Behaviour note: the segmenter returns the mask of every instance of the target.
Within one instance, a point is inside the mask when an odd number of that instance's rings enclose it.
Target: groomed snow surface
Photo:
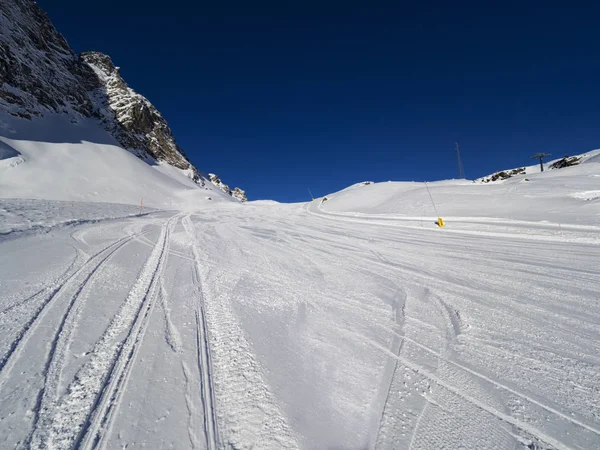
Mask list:
[[[600,165],[591,159],[578,166],[485,185],[464,181],[421,183],[378,183],[355,186],[307,204],[286,205],[265,201],[239,204],[218,193],[193,186],[175,169],[149,166],[109,141],[91,140],[74,136],[51,140],[45,135],[22,140],[7,133],[0,140],[0,297],[0,448],[43,449],[442,449],[600,449]],[[138,198],[150,189],[149,208],[139,215]],[[446,222],[444,229],[436,227],[438,213]]]
[[[599,288],[600,234],[592,225],[563,224],[562,232],[556,224],[466,219],[438,230],[431,217],[405,220],[326,210],[339,204],[335,195],[322,205],[234,204],[209,204],[194,212],[154,211],[137,218],[123,205],[14,200],[0,201],[0,223],[11,221],[0,241],[0,448],[95,448],[376,449],[597,448],[600,444],[600,326]],[[48,227],[31,227],[29,221],[43,213],[53,217]],[[88,220],[94,207],[106,214],[107,220]],[[357,187],[361,190],[387,188],[386,184]],[[442,198],[443,184],[433,188]],[[78,211],[83,221],[72,222]]]

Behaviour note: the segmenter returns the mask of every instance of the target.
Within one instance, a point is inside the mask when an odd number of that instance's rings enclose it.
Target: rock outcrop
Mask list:
[[[47,15],[31,0],[0,0],[0,110],[25,119],[50,113],[69,114],[75,123],[81,117],[97,117],[122,146],[140,158],[150,163],[163,162],[183,170],[196,183],[203,186],[209,178],[196,169],[176,142],[166,121],[150,101],[129,87],[109,56],[96,52],[86,52],[79,55],[75,54],[61,34],[55,29]],[[245,192],[238,188],[231,190],[225,183],[214,184],[241,202],[246,200]]]
[[[47,16],[35,2],[27,0],[0,0],[0,108],[16,116],[29,118],[33,115],[39,115],[46,111],[65,113],[75,112],[88,117],[94,115],[95,108],[81,79],[82,73],[91,69],[78,63],[77,55],[71,50],[63,36],[57,32]]]
[[[497,172],[487,177],[482,178],[478,180],[483,183],[487,183],[492,182],[504,180],[512,177],[518,175],[526,174],[526,168],[524,167],[514,169]]]
[[[237,187],[235,187],[231,194],[232,196],[233,197],[242,202],[248,201],[247,200],[246,192],[243,190]]]
[[[227,184],[223,183],[217,175],[210,172],[208,175],[211,182],[217,187],[228,194],[242,202],[247,201],[246,192],[243,190],[237,187],[232,190],[230,188]]]
[[[196,169],[188,160],[184,152],[177,144],[167,123],[160,113],[147,99],[130,88],[121,77],[119,68],[115,66],[109,56],[96,52],[87,52],[80,55],[80,63],[87,65],[91,70],[91,74],[87,70],[85,82],[91,95],[95,98],[98,109],[106,126],[124,147],[132,150],[143,159],[149,156],[158,161],[164,161],[177,168],[189,171],[189,176],[199,183],[204,185],[204,181]]]
[[[551,164],[550,165],[550,169],[559,169],[569,167],[580,164],[582,157],[578,157],[574,156],[573,157],[565,156],[565,157]]]

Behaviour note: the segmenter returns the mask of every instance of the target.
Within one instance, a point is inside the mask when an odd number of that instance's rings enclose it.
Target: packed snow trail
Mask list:
[[[0,448],[103,449],[130,447],[216,449],[335,448],[339,449],[522,448],[591,449],[600,447],[600,268],[600,233],[590,224],[553,230],[553,224],[465,217],[441,230],[429,221],[330,212],[316,203],[308,205],[251,204],[209,205],[191,213],[157,212],[142,216],[94,222],[77,222],[76,210],[50,228],[22,227],[11,218],[11,232],[0,238]],[[28,211],[36,208],[36,201],[26,201]]]

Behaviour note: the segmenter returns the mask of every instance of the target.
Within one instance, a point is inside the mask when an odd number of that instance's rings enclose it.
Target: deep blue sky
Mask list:
[[[457,177],[454,142],[459,141],[467,178],[474,178],[504,168],[534,163],[528,157],[541,150],[559,156],[600,148],[600,34],[597,29],[600,6],[576,6],[576,2],[498,2],[492,7],[487,2],[411,1],[238,2],[107,0],[92,2],[78,0],[38,0],[75,51],[95,50],[110,54],[130,86],[150,99],[168,120],[180,145],[202,171],[218,173],[226,183],[246,189],[250,199],[307,200],[309,186],[315,195],[323,195],[362,180],[433,180]]]

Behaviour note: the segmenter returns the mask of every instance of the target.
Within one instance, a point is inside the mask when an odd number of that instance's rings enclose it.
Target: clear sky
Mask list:
[[[307,201],[309,186],[318,197],[359,181],[432,180],[458,177],[454,141],[459,141],[467,178],[475,178],[497,170],[535,163],[528,158],[539,150],[561,156],[600,148],[600,33],[597,28],[600,9],[596,2],[521,2],[377,1],[220,1],[62,0],[38,0],[75,51],[95,50],[109,54],[130,86],[150,99],[167,119],[180,145],[201,171],[217,173],[228,184],[246,189],[250,199]]]

